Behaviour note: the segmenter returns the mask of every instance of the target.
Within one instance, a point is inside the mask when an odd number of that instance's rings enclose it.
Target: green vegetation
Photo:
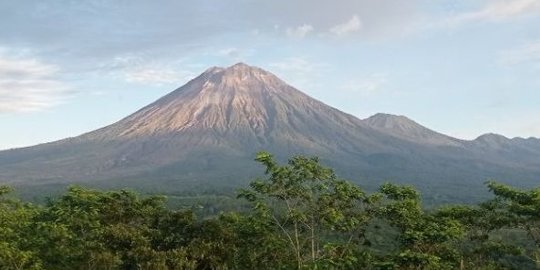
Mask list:
[[[317,158],[292,157],[286,165],[278,164],[271,154],[258,153],[256,160],[266,168],[265,177],[252,182],[249,187],[240,191],[237,198],[243,202],[238,210],[216,214],[198,219],[192,209],[174,210],[163,196],[142,196],[126,190],[104,192],[71,186],[65,194],[42,205],[21,202],[12,196],[9,187],[0,187],[0,269],[463,269],[538,269],[540,265],[540,189],[523,191],[493,182],[486,184],[495,198],[478,205],[459,205],[430,210],[423,208],[419,193],[412,187],[384,183],[377,192],[369,194],[350,182],[338,178],[331,169],[321,166]],[[215,202],[230,203],[228,197],[214,197]],[[184,205],[180,198],[172,205]]]

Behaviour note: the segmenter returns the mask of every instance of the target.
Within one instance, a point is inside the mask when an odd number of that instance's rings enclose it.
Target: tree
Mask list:
[[[421,204],[420,195],[414,188],[407,186],[399,186],[392,184],[385,184],[380,187],[380,192],[386,196],[384,203],[379,210],[379,217],[390,224],[394,228],[399,232],[396,240],[399,245],[397,251],[387,256],[382,258],[379,264],[380,268],[399,269],[455,269],[459,268],[460,262],[459,253],[452,244],[463,235],[464,231],[460,223],[452,218],[444,217],[437,217],[430,213],[425,212]]]
[[[294,266],[299,269],[309,266],[314,267],[318,265],[339,266],[357,266],[366,261],[367,254],[358,248],[365,238],[365,227],[374,214],[372,205],[377,198],[368,196],[359,188],[346,181],[338,179],[331,169],[321,166],[318,159],[299,156],[294,157],[289,160],[287,165],[279,165],[269,153],[259,152],[255,160],[266,167],[267,179],[258,179],[250,184],[250,189],[243,189],[238,196],[251,202],[258,218],[263,219],[276,228],[282,241],[286,242],[289,249],[294,256]]]
[[[176,210],[165,207],[165,198],[158,196],[142,196],[129,190],[101,191],[71,186],[66,193],[44,205],[35,205],[14,199],[9,188],[0,186],[0,269],[12,270],[21,269],[228,269],[422,269],[540,269],[540,189],[522,190],[492,182],[487,185],[494,194],[493,199],[477,205],[461,205],[447,206],[436,209],[424,209],[419,192],[412,187],[389,184],[382,185],[378,193],[368,194],[353,184],[336,177],[332,170],[321,165],[318,159],[301,156],[292,157],[287,164],[279,165],[271,154],[260,152],[255,159],[266,168],[265,177],[253,181],[248,188],[240,191],[237,197],[244,198],[251,209],[245,212],[229,212],[200,219],[190,210]]]
[[[29,204],[22,203],[19,201],[8,197],[12,189],[5,186],[0,186],[0,269],[12,270],[27,269],[41,269],[42,262],[34,252],[27,248],[33,245],[33,238],[25,233],[31,225],[32,218],[38,213],[39,209]]]
[[[504,225],[525,230],[536,246],[535,250],[530,253],[531,257],[540,269],[540,188],[535,188],[527,191],[521,190],[502,184],[491,181],[487,183],[489,189],[495,196],[496,207],[491,211],[497,211],[508,217],[509,220]]]

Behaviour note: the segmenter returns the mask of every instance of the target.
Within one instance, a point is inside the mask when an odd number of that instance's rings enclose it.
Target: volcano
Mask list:
[[[379,114],[363,120],[342,112],[306,95],[263,69],[240,63],[226,68],[212,67],[183,86],[131,115],[109,126],[72,138],[46,144],[0,152],[0,182],[25,188],[37,189],[54,186],[59,187],[74,183],[102,187],[132,187],[149,192],[178,193],[227,192],[244,185],[263,172],[252,160],[257,151],[266,150],[282,159],[297,154],[320,156],[324,163],[335,168],[339,175],[372,189],[384,181],[413,184],[437,201],[463,201],[483,189],[483,182],[490,178],[525,186],[534,184],[540,177],[540,141],[536,139],[511,139],[489,134],[472,141],[461,140],[435,132],[403,116]]]

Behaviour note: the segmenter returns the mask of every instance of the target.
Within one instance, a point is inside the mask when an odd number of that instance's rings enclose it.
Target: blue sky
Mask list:
[[[306,93],[332,106],[362,118],[381,112],[405,115],[430,128],[459,138],[472,139],[484,133],[492,132],[511,137],[540,137],[540,0],[343,0],[339,1],[307,0],[229,0],[145,1],[141,0],[35,1],[0,0],[0,149],[26,146],[78,135],[114,122],[182,85],[211,66],[227,66],[240,61],[267,69]]]

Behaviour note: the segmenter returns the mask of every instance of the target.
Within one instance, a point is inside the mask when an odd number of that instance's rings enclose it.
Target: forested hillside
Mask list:
[[[266,174],[238,192],[238,199],[248,206],[246,211],[226,212],[210,217],[197,217],[192,209],[176,209],[168,207],[165,197],[139,195],[129,191],[100,191],[71,186],[67,192],[43,205],[31,204],[17,200],[7,187],[0,188],[0,269],[353,269],[538,269],[540,265],[540,189],[520,190],[493,182],[486,183],[494,198],[479,205],[459,205],[430,209],[423,208],[419,192],[410,186],[402,186],[388,183],[381,186],[378,192],[368,193],[352,183],[337,177],[332,170],[321,165],[317,158],[298,156],[291,158],[287,164],[280,164],[268,153],[260,152],[255,159],[266,168]]]

